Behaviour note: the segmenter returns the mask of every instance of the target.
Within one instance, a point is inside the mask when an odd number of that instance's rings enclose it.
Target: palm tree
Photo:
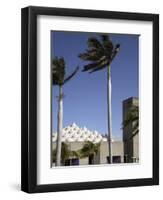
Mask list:
[[[111,102],[111,65],[110,65],[117,54],[120,48],[120,44],[117,44],[114,46],[108,35],[104,34],[103,35],[99,35],[101,36],[101,40],[98,40],[98,38],[94,37],[89,38],[88,41],[88,49],[83,53],[79,55],[80,58],[85,61],[89,61],[89,63],[88,64],[84,66],[83,71],[82,69],[83,72],[88,71],[91,73],[107,68],[107,95],[108,115],[108,143],[110,163],[112,163],[112,148],[111,144],[112,136],[112,121]]]
[[[70,155],[70,152],[68,144],[67,144],[63,142],[62,141],[61,150],[61,163],[64,163],[66,159],[68,159]],[[53,162],[56,162],[57,153],[57,149],[54,149],[52,153],[52,158]]]
[[[89,141],[86,141],[83,146],[82,149],[80,149],[78,153],[80,156],[80,158],[88,157],[89,159],[89,164],[94,164],[94,159],[95,155],[97,155],[99,151],[100,145],[100,143],[95,144]]]
[[[71,151],[68,144],[64,142],[62,142],[61,149],[61,162],[64,166],[66,161],[67,160],[71,157],[79,157],[79,154],[75,151]],[[55,162],[56,162],[57,150],[58,149],[54,149],[52,152],[52,161]]]
[[[60,57],[62,58],[55,57],[52,62],[52,81],[53,85],[58,85],[59,89],[58,104],[58,117],[57,134],[58,132],[57,139],[57,147],[56,162],[56,166],[60,166],[61,162],[61,139],[63,124],[63,88],[62,88],[64,84],[68,82],[77,72],[79,68],[78,66],[70,75],[66,76],[65,67],[65,63],[64,58]]]
[[[139,130],[139,110],[138,106],[133,106],[129,111],[127,114],[126,118],[123,123],[123,128],[124,128],[131,125],[132,127],[132,137],[133,137],[138,134]]]

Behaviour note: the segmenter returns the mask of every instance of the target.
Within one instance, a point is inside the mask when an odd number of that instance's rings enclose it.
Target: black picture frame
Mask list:
[[[159,14],[132,13],[94,10],[70,9],[61,8],[39,7],[31,6],[22,9],[21,16],[21,78],[22,76],[21,85],[21,134],[21,190],[28,193],[47,192],[64,191],[73,190],[96,189],[106,188],[125,187],[137,186],[158,185],[159,183]],[[86,182],[82,182],[57,184],[37,185],[37,180],[37,15],[61,16],[82,17],[92,18],[115,19],[146,21],[151,21],[153,24],[153,178],[146,178],[122,180]]]

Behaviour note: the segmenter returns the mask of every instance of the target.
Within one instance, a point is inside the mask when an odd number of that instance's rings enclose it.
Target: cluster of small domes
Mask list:
[[[73,124],[68,126],[64,128],[63,127],[62,134],[62,142],[82,142],[89,141],[94,143],[98,143],[103,141],[107,141],[107,139],[108,138],[104,137],[96,131],[91,131],[86,128],[87,127],[81,128],[74,123]],[[56,142],[57,138],[57,133],[55,132],[52,137],[53,137],[52,140],[54,142]]]

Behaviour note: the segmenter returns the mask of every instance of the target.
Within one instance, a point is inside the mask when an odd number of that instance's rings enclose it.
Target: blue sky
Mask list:
[[[74,122],[81,127],[87,126],[86,127],[91,130],[96,130],[102,134],[107,134],[107,85],[107,76],[106,69],[90,74],[87,72],[81,72],[85,62],[78,58],[78,54],[84,52],[87,47],[87,38],[93,36],[98,37],[98,33],[71,32],[53,31],[51,34],[51,42],[52,58],[56,56],[65,58],[67,68],[66,69],[68,75],[77,66],[79,65],[80,69],[76,76],[63,86],[63,90],[65,95],[63,106],[64,115],[63,124],[64,127]],[[138,96],[138,40],[139,35],[110,34],[110,38],[114,44],[120,43],[120,50],[111,65],[112,87],[112,116],[113,138],[122,138],[122,102],[123,100],[132,96]],[[57,129],[57,110],[58,108],[56,96],[58,95],[58,87],[53,85],[52,90],[52,129],[53,131]]]

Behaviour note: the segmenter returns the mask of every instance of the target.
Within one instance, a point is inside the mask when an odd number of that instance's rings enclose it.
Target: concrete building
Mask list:
[[[109,149],[108,146],[107,138],[103,136],[96,131],[91,131],[86,128],[87,127],[81,128],[74,123],[73,124],[68,126],[63,129],[62,136],[62,142],[64,142],[69,145],[69,150],[74,151],[76,151],[82,148],[84,143],[85,142],[89,141],[95,144],[100,143],[98,154],[94,156],[93,164],[107,164],[108,162]],[[124,162],[123,142],[121,141],[114,141],[113,139],[112,143],[113,161],[113,163],[120,163]],[[81,158],[76,158],[72,157],[67,161],[67,165],[86,165],[90,164],[90,162],[89,157]],[[53,135],[52,142],[52,148],[55,149],[56,147],[57,134],[55,132]]]
[[[139,134],[133,135],[133,131],[134,121],[123,128],[123,135],[124,153],[124,161],[128,163],[129,162],[138,162],[139,160]],[[124,122],[127,118],[128,114],[131,110],[131,109],[135,107],[139,107],[139,101],[137,97],[132,97],[123,101],[123,120]]]
[[[97,155],[94,155],[93,162],[93,164],[89,157],[79,158],[75,157],[71,157],[67,159],[65,164],[63,165],[77,165],[100,164],[105,164],[109,163],[109,151],[107,137],[101,134],[96,131],[91,131],[86,128],[87,127],[81,128],[77,125],[74,123],[62,129],[62,142],[66,143],[68,146],[70,151],[76,151],[81,150],[85,142],[89,141],[95,144],[100,144],[99,149]],[[123,128],[123,140],[119,141],[116,141],[112,140],[112,149],[113,163],[126,163],[139,162],[139,134],[137,134],[133,136],[133,123],[132,123]],[[128,113],[133,106],[138,106],[138,98],[134,97],[130,97],[132,98],[127,99],[122,102],[123,112],[122,121],[126,120]],[[52,135],[52,150],[56,149],[57,132]]]

